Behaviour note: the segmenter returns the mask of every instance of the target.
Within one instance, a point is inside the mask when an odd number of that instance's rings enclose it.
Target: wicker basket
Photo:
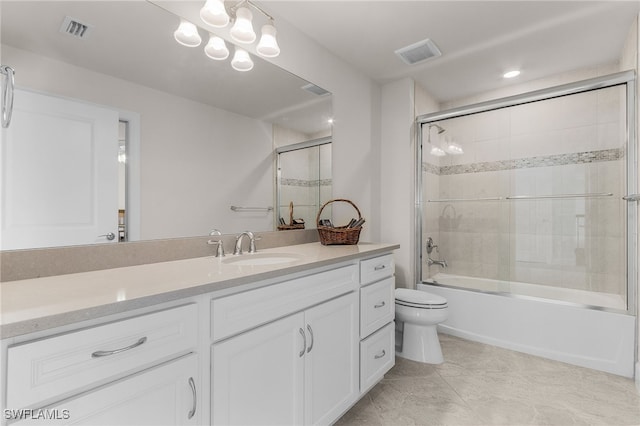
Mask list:
[[[319,234],[320,242],[324,245],[354,245],[358,243],[361,227],[347,228],[346,226],[336,227],[330,227],[319,225],[320,216],[324,208],[328,205],[335,202],[345,202],[350,204],[354,207],[358,214],[358,221],[362,217],[359,209],[354,203],[346,199],[334,199],[325,203],[320,209],[316,218],[317,229]]]
[[[290,202],[289,207],[289,224],[287,225],[278,225],[277,228],[279,230],[289,230],[302,229],[306,228],[304,223],[300,224],[296,224],[294,223],[293,212],[293,202]]]

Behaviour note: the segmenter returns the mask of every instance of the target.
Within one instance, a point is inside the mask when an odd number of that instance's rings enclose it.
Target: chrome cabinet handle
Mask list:
[[[303,339],[303,347],[299,354],[299,357],[301,357],[305,354],[306,348],[306,335],[303,329],[301,328],[299,328],[299,333],[302,335]]]
[[[4,85],[2,85],[1,114],[1,124],[3,128],[8,128],[10,124],[12,115],[14,94],[14,71],[11,67],[2,65],[4,66],[0,66],[0,74],[4,76]]]
[[[374,308],[380,308],[385,306],[387,304],[383,301],[379,304],[374,305]]]
[[[193,402],[192,407],[188,414],[188,419],[190,419],[195,415],[197,407],[197,393],[194,379],[191,376],[188,381],[189,384],[191,389],[193,398]]]
[[[631,195],[623,196],[622,198],[623,200],[630,201],[640,201],[640,194],[629,194]]]
[[[115,239],[115,234],[112,232],[102,235],[97,236],[100,237],[106,237],[106,239],[110,241]]]
[[[133,349],[143,344],[147,341],[147,337],[142,337],[136,342],[129,346],[113,350],[103,351],[97,351],[92,353],[92,358],[104,357],[117,354],[126,351]]]
[[[309,331],[311,339],[311,342],[306,352],[308,353],[312,350],[314,343],[314,338],[312,329],[309,324],[308,326],[307,324],[307,330]]]
[[[380,265],[378,265],[374,267],[374,270],[377,271],[382,270],[386,268],[386,265],[382,264]]]
[[[378,354],[374,356],[374,359],[378,359],[382,358],[386,355],[386,351],[383,349],[381,353],[382,354]]]

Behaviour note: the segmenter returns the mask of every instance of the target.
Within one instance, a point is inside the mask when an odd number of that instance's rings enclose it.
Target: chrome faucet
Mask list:
[[[215,257],[224,257],[225,255],[224,249],[223,242],[222,240],[213,240],[211,239],[207,241],[207,244],[212,245],[217,245],[217,248]],[[218,229],[214,229],[208,234],[211,236],[221,236],[222,234]]]
[[[434,260],[429,257],[427,259],[428,266],[435,265],[433,264],[438,265],[444,268],[445,268],[448,266],[446,260]]]
[[[427,258],[427,262],[428,266],[437,265],[441,266],[441,267],[445,268],[448,266],[446,260],[442,259],[443,260],[435,260],[430,257],[430,255],[434,248],[439,254],[438,247],[430,236],[427,239],[426,246],[427,254],[428,254]]]
[[[253,253],[257,252],[256,246],[255,244],[256,238],[252,232],[248,231],[244,231],[236,237],[236,242],[234,251],[234,255],[242,255],[242,241],[244,236],[247,236],[249,239],[249,253]]]

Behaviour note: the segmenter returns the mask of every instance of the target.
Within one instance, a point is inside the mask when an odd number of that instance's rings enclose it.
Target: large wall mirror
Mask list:
[[[198,30],[204,42],[198,47],[186,47],[175,42],[173,34],[181,18],[170,11],[173,3],[198,10],[205,0],[196,2],[26,1],[1,1],[1,63],[15,69],[15,101],[11,126],[2,130],[2,212],[2,250],[199,236],[216,228],[226,233],[275,230],[277,225],[275,180],[276,134],[295,133],[309,139],[331,136],[331,93],[253,55],[254,69],[242,73],[231,68],[230,61],[213,61],[203,53],[210,32],[201,25]]]

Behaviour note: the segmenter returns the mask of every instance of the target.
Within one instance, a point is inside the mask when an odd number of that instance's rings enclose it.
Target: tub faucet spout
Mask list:
[[[435,265],[433,264],[438,265],[444,268],[448,268],[446,267],[448,266],[446,260],[434,260],[429,257],[428,258],[427,260],[428,266]]]

